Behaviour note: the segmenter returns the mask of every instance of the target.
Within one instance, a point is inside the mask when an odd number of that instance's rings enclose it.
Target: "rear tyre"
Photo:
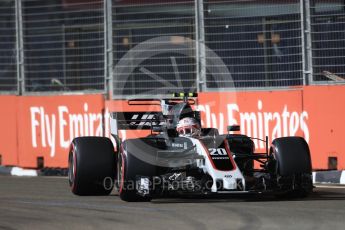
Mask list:
[[[313,188],[312,177],[312,167],[309,147],[307,143],[304,138],[300,137],[281,137],[283,138],[278,138],[273,141],[270,152],[273,156],[275,160],[275,166],[274,173],[277,179],[277,183],[279,187],[282,192],[278,197],[291,198],[300,198],[308,196],[312,192]]]
[[[72,141],[69,154],[69,168],[68,172],[69,184],[73,193],[77,195],[109,195],[113,188],[116,169],[114,148],[110,139],[103,137],[78,137]]]
[[[137,192],[137,176],[143,176],[151,178],[156,175],[156,166],[147,163],[139,159],[132,154],[131,153],[135,143],[131,142],[131,140],[128,140],[123,143],[122,148],[117,158],[117,174],[116,187],[119,193],[120,198],[125,201],[130,202],[137,202],[150,201],[152,197],[148,196],[144,197],[139,195]]]

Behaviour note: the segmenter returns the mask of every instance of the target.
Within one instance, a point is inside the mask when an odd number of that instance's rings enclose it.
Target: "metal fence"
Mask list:
[[[16,68],[17,64],[16,62],[17,58],[16,57],[17,53],[16,44],[16,10],[14,1],[6,2],[0,2],[0,93],[2,92],[13,93],[17,92],[17,72]]]
[[[311,0],[309,6],[310,11],[311,37],[312,45],[311,43],[312,54],[313,78],[310,80],[314,83],[337,82],[343,83],[345,78],[345,15],[344,11],[345,7],[345,1],[341,0],[330,0],[326,1],[316,0]]]
[[[196,66],[195,38],[195,13],[193,1],[171,1],[156,3],[131,3],[131,0],[128,4],[115,3],[113,7],[113,36],[114,60],[116,67],[114,73],[114,96],[133,95],[157,95],[168,94],[169,92],[196,91]]]
[[[103,1],[89,1],[82,3],[68,3],[61,4],[61,0],[22,0],[22,14],[23,36],[24,57],[23,61],[24,65],[24,71],[23,76],[25,80],[24,89],[25,92],[59,91],[105,91],[104,70],[104,22]]]
[[[18,94],[86,92],[110,93],[115,98],[124,98],[133,95],[148,96],[165,95],[171,92],[190,91],[206,91],[262,89],[271,89],[312,84],[343,84],[345,73],[345,4],[343,0],[288,0],[284,1],[262,0],[174,0],[170,1],[154,0],[147,1],[131,0],[8,0],[0,2],[0,93]]]
[[[302,53],[300,0],[288,1],[224,1],[204,0],[205,24],[205,39],[206,45],[216,52],[223,60],[229,69],[236,88],[261,87],[277,87],[303,84]],[[211,79],[207,81],[210,86],[217,87],[215,80]]]

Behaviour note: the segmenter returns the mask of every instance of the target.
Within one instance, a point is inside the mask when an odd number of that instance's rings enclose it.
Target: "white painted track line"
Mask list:
[[[345,189],[345,185],[335,185],[329,184],[331,185],[323,184],[314,184],[315,187],[320,188],[332,188],[341,189]]]
[[[345,171],[342,171],[342,174],[340,180],[340,184],[341,184],[345,185]]]

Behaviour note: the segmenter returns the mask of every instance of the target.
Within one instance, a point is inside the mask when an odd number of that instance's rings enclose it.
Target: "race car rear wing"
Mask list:
[[[169,129],[171,124],[176,125],[177,122],[182,116],[187,117],[185,116],[193,117],[200,121],[200,112],[192,110],[191,105],[195,105],[196,101],[197,93],[174,93],[172,98],[164,99],[150,99],[146,98],[142,99],[134,99],[128,100],[128,105],[141,106],[141,105],[160,106],[161,112],[154,112],[150,111],[142,112],[115,112],[111,113],[111,118],[110,122],[111,130],[111,134],[118,135],[118,130],[149,130],[153,131],[158,130]]]
[[[154,126],[164,126],[166,121],[165,120],[162,112],[114,112],[112,113],[111,114],[111,122],[110,120],[111,132],[112,134],[116,135],[118,134],[118,130],[152,130]]]

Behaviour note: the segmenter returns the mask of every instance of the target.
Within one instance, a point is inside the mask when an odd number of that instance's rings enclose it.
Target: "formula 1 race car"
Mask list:
[[[78,137],[72,141],[69,154],[69,182],[73,193],[77,195],[109,195],[115,186],[121,199],[127,201],[148,201],[154,198],[176,195],[201,195],[224,194],[253,193],[272,193],[278,196],[291,197],[305,197],[313,191],[311,158],[308,145],[302,137],[285,137],[274,139],[270,146],[267,138],[263,140],[266,144],[266,153],[255,153],[255,146],[252,138],[242,134],[232,134],[239,131],[240,127],[235,125],[228,127],[228,134],[219,135],[218,130],[214,128],[201,128],[200,123],[200,113],[192,109],[196,94],[174,94],[178,98],[157,100],[143,99],[129,100],[128,105],[147,105],[157,104],[161,106],[161,111],[131,112],[115,112],[111,114],[111,132],[114,139],[115,147],[109,138],[101,137]],[[122,140],[118,136],[119,130],[146,130],[149,134],[144,137]]]

